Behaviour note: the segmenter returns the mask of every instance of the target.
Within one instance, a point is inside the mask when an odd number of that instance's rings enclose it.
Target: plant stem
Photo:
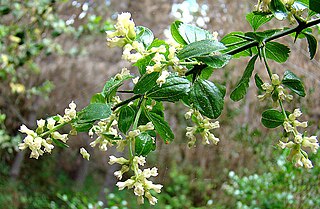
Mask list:
[[[281,100],[279,98],[279,104],[281,108],[282,112],[284,115],[286,119],[288,119],[287,115],[283,106],[283,104]]]
[[[272,82],[272,73],[268,64],[266,54],[265,46],[263,46],[262,49],[262,55],[267,71],[269,76]]]
[[[68,124],[68,122],[63,122],[65,123],[62,123],[52,128],[52,129],[45,132],[40,135],[41,138],[52,133],[53,132],[58,130],[64,126]]]
[[[120,91],[116,91],[119,93],[135,93],[131,90],[118,90]]]
[[[116,110],[117,108],[129,103],[130,102],[142,97],[144,95],[137,94],[139,95],[134,95],[134,96],[126,100],[119,103],[112,108],[112,111]]]
[[[266,43],[271,41],[285,36],[295,32],[299,33],[303,30],[310,27],[320,24],[320,18],[306,22],[302,22],[296,26],[296,27],[285,30],[275,34],[267,38],[262,42],[264,42]],[[246,50],[255,46],[256,46],[260,45],[258,41],[254,41],[235,49],[228,52],[226,54],[233,55]]]

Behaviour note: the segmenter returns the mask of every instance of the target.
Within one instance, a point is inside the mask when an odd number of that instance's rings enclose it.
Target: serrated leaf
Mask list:
[[[135,26],[135,31],[137,35],[135,40],[139,42],[143,43],[143,44],[145,47],[146,48],[153,42],[154,38],[154,36],[151,30],[150,29],[143,26],[137,26],[136,28]]]
[[[258,89],[262,91],[264,91],[262,87],[263,83],[264,83],[257,73],[255,75],[255,83]]]
[[[225,66],[230,60],[232,57],[231,55],[225,54],[221,54],[219,55],[212,55],[204,57],[196,57],[197,60],[202,62],[215,69],[221,68]]]
[[[232,92],[230,96],[230,98],[234,101],[238,101],[242,99],[243,99],[247,92],[247,90],[249,86],[250,78],[251,78],[255,63],[258,57],[258,55],[255,55],[249,62],[241,78],[236,87]]]
[[[209,79],[211,76],[214,70],[215,69],[209,66],[208,66],[202,70],[200,76],[200,78],[205,79]]]
[[[268,128],[275,128],[283,124],[285,117],[282,112],[272,109],[270,109],[263,112],[262,115],[261,121],[264,126]]]
[[[125,106],[121,108],[120,108],[119,112],[119,116],[118,125],[119,130],[125,134],[126,134],[129,129],[130,129],[131,124],[133,124],[135,116],[135,112],[133,108],[129,106]]]
[[[288,12],[285,6],[282,2],[281,0],[271,0],[270,5],[269,3],[269,7],[271,11],[278,20],[283,20],[287,18],[288,14]]]
[[[98,93],[94,94],[91,98],[90,103],[105,103],[105,99],[103,95],[101,93]]]
[[[150,152],[155,150],[156,145],[153,138],[146,132],[143,132],[135,138],[135,155],[138,156],[145,156],[150,153]]]
[[[238,37],[238,35],[243,36],[244,36],[244,33],[242,32],[232,32],[223,37],[221,41],[227,48],[227,49],[222,52],[227,53],[231,51],[231,50],[235,50],[250,42],[250,41],[243,39],[245,38]],[[237,58],[243,56],[251,56],[252,54],[250,49],[247,49],[232,56],[235,58]]]
[[[281,44],[277,42],[268,42],[266,45],[266,57],[280,63],[283,63],[288,59],[290,51],[290,48],[285,45]]]
[[[220,116],[223,109],[224,103],[224,96],[220,89],[213,83],[211,81],[205,80],[198,78],[194,83],[189,94],[190,96],[190,100],[194,107],[198,110],[204,115],[210,118],[216,118]]]
[[[251,12],[246,15],[246,18],[249,23],[255,32],[261,25],[262,25],[270,21],[273,17],[272,15],[260,14],[254,13],[256,12]]]
[[[315,12],[320,13],[320,1],[318,0],[309,0],[309,8]]]
[[[302,97],[304,97],[306,95],[303,82],[301,81],[299,77],[298,77],[292,72],[288,70],[289,71],[285,71],[283,81],[282,79],[282,84],[284,85],[294,92],[298,95]]]
[[[159,72],[154,72],[150,74],[145,74],[140,78],[138,82],[135,86],[133,90],[134,93],[137,94],[143,94],[145,93],[156,85],[157,85],[156,80],[160,77]]]
[[[185,96],[186,96],[190,89],[190,82],[188,79],[175,75],[170,75],[166,80],[166,81],[161,87],[158,85],[154,86],[152,89],[147,92],[146,96],[155,100],[160,101],[165,101],[174,102],[178,101],[184,97]]]
[[[310,56],[311,61],[314,57],[317,51],[318,43],[317,39],[310,33],[303,33],[307,39]]]
[[[108,118],[111,114],[111,108],[109,104],[101,103],[94,103],[90,104],[79,112],[78,113],[78,118],[77,122],[80,123],[85,123],[103,119]]]
[[[124,76],[123,75],[121,79],[112,78],[108,81],[106,83],[101,93],[102,96],[105,97],[107,103],[110,103],[112,99],[115,95],[118,88],[122,85],[124,81],[129,79],[133,77],[134,76],[128,75]]]
[[[154,126],[156,131],[162,139],[166,142],[171,141],[174,139],[174,135],[167,121],[164,120],[164,118],[155,113],[151,112],[145,111],[145,113],[148,119],[152,122]]]
[[[177,55],[179,59],[185,59],[202,56],[222,50],[227,48],[223,45],[223,44],[217,41],[213,40],[203,40],[195,42],[194,42],[187,45],[181,50],[179,52]]]
[[[186,43],[189,44],[198,41],[209,39],[213,40],[214,38],[212,34],[210,32],[193,25],[183,23],[183,24],[178,25],[178,31],[181,36]]]
[[[184,23],[180,21],[176,21],[172,23],[170,28],[171,34],[174,40],[178,43],[183,45],[187,45],[187,43],[180,34],[179,31],[179,26]]]

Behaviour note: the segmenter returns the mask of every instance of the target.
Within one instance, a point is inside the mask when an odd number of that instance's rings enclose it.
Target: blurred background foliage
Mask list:
[[[38,160],[28,159],[24,152],[17,152],[17,145],[22,139],[17,131],[22,122],[34,128],[36,119],[62,112],[72,99],[81,108],[87,104],[92,94],[100,90],[108,78],[124,67],[130,67],[128,63],[120,60],[121,50],[107,48],[105,42],[105,31],[112,29],[115,18],[119,12],[130,11],[137,25],[143,25],[152,29],[157,37],[164,39],[171,21],[178,19],[219,33],[220,38],[232,31],[247,31],[251,29],[245,19],[245,14],[253,8],[255,1],[207,0],[166,1],[136,0],[83,0],[79,1],[53,0],[29,0],[23,1],[1,0],[0,7],[0,194],[0,208],[6,209],[27,208],[33,209],[52,208],[108,208],[113,209],[152,208],[148,204],[137,206],[135,197],[131,192],[116,190],[113,172],[118,168],[107,165],[108,155],[116,155],[115,151],[110,149],[105,153],[90,148],[89,144],[92,139],[85,135],[78,135],[70,140],[71,149],[55,149],[52,155],[43,157]],[[154,208],[164,209],[255,208],[320,208],[320,153],[311,156],[315,168],[308,171],[295,168],[285,160],[287,154],[275,146],[279,138],[277,131],[268,131],[260,125],[261,110],[272,104],[256,102],[257,91],[252,84],[249,93],[242,102],[234,103],[227,98],[224,111],[219,120],[222,127],[216,132],[221,140],[218,146],[205,146],[199,145],[194,149],[187,148],[184,128],[187,124],[183,117],[183,106],[167,105],[166,115],[175,131],[176,138],[173,144],[167,145],[157,141],[157,151],[150,155],[148,162],[158,167],[160,174],[155,181],[164,184],[164,189],[158,196],[158,203]],[[309,61],[306,42],[299,40],[293,45],[291,37],[286,37],[281,40],[292,48],[290,59],[283,65],[271,65],[279,73],[283,73],[288,68],[303,78],[308,92],[308,99],[292,104],[291,108],[300,106],[311,127],[310,133],[319,129],[320,107],[319,93],[320,81],[320,57],[319,52],[313,61]],[[247,60],[233,60],[223,69],[216,71],[211,79],[226,83],[228,89],[232,89],[245,67]],[[80,146],[84,146],[92,155],[90,162],[83,160],[77,151]],[[284,23],[269,23],[264,29],[277,27]]]

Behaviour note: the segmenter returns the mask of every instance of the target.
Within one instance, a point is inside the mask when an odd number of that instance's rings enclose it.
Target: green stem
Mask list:
[[[266,53],[265,46],[264,47],[263,45],[262,49],[261,53],[262,51],[262,55],[267,71],[269,76],[272,82],[272,73],[267,61]]]
[[[135,119],[133,125],[132,130],[136,130],[138,126],[139,119],[141,115],[142,111],[141,105],[144,99],[145,98],[141,97],[138,105],[138,111],[135,117]],[[134,139],[130,139],[129,145],[130,155],[130,159],[132,160],[134,156],[135,139],[133,138]]]
[[[285,30],[275,34],[267,38],[262,42],[264,42],[266,43],[279,38],[283,37],[292,33],[299,33],[303,30],[307,28],[312,27],[318,24],[320,24],[320,18],[306,22],[302,22],[296,26],[296,27]],[[258,41],[254,41],[235,49],[228,52],[226,54],[233,55],[246,50],[255,46],[256,46],[260,45]]]
[[[281,100],[279,98],[279,104],[281,108],[282,112],[284,115],[286,119],[288,119],[287,115],[283,106],[283,104]]]
[[[58,130],[64,126],[68,124],[68,122],[63,122],[65,123],[62,123],[52,128],[52,129],[45,132],[40,135],[41,138],[54,132]]]
[[[129,103],[130,102],[136,100],[137,99],[142,97],[140,96],[144,96],[142,95],[134,95],[134,96],[126,100],[119,103],[112,108],[112,111],[116,110],[117,108]]]

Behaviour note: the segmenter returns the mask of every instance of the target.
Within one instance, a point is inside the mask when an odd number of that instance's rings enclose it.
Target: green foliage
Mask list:
[[[119,118],[118,127],[121,132],[126,133],[127,133],[131,126],[131,125],[134,121],[135,116],[135,112],[133,108],[129,106],[123,106],[119,111]]]
[[[285,119],[285,115],[281,112],[277,110],[271,109],[267,110],[265,110],[262,114],[262,116],[261,121],[264,126],[268,128],[275,128],[283,124],[283,123]]]
[[[145,111],[146,116],[153,124],[155,128],[155,129],[162,139],[167,143],[167,142],[171,142],[174,138],[174,135],[167,121],[165,121],[164,117],[162,117],[159,115],[153,112]]]
[[[318,42],[314,36],[311,33],[305,32],[302,34],[305,35],[306,39],[307,39],[310,56],[311,61],[314,58],[317,51],[318,46]]]
[[[268,58],[280,63],[284,63],[288,58],[289,57],[290,49],[286,46],[282,44],[275,42],[268,42],[266,45],[266,54],[267,58]]]
[[[283,4],[281,0],[271,0],[270,5],[270,9],[274,16],[279,20],[283,20],[287,18],[288,12],[285,5]]]
[[[136,137],[135,142],[135,155],[138,156],[144,156],[148,155],[151,151],[155,150],[155,142],[153,138],[147,133],[145,132],[146,133],[141,133],[140,135]]]
[[[258,55],[255,55],[249,62],[243,74],[241,79],[238,83],[236,87],[231,94],[230,97],[233,101],[238,101],[242,99],[243,99],[247,92],[247,90],[249,86],[250,79],[252,75],[252,73],[254,69],[254,65],[258,57]]]
[[[309,0],[309,5],[310,9],[314,11],[315,12],[320,13],[320,2],[317,0]]]
[[[302,97],[304,97],[306,95],[303,82],[302,82],[300,78],[299,78],[292,72],[288,70],[286,72],[285,70],[284,76],[282,80],[282,84],[289,88],[291,90],[298,95]]]
[[[90,104],[78,113],[78,118],[77,122],[79,123],[83,123],[94,122],[94,121],[103,119],[108,118],[111,114],[111,109],[110,105],[103,103],[93,103],[91,104]]]
[[[253,12],[246,14],[246,18],[249,23],[255,32],[260,26],[261,26],[266,23],[270,21],[270,19],[271,21],[273,17],[272,15],[266,16],[266,15]]]
[[[137,34],[136,39],[136,41],[143,43],[146,48],[148,48],[150,46],[154,39],[154,36],[151,30],[143,26],[137,26],[135,29]]]
[[[198,109],[201,113],[209,118],[215,118],[219,117],[223,109],[224,103],[224,96],[220,89],[213,83],[211,81],[205,80],[199,78],[199,79],[196,80],[191,88],[190,95],[190,100],[196,109]]]

